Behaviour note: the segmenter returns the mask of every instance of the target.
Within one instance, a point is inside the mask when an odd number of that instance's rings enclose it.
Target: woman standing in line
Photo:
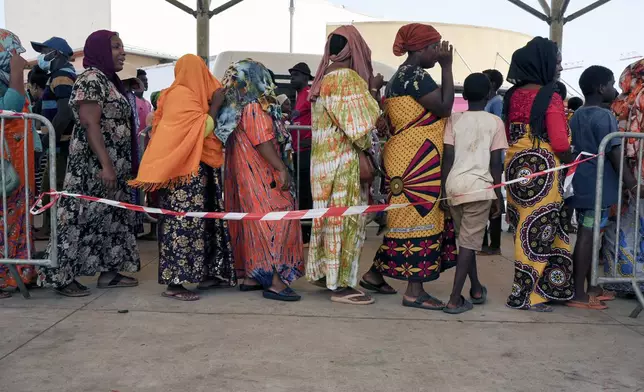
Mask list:
[[[64,191],[130,203],[131,189],[126,182],[133,177],[132,163],[138,153],[133,148],[132,140],[133,110],[126,97],[123,85],[116,73],[123,69],[126,54],[121,40],[116,32],[102,30],[92,33],[85,42],[83,66],[86,70],[75,81],[70,101],[75,120],[75,125],[70,145]],[[39,279],[47,286],[52,287],[61,295],[73,297],[90,295],[89,289],[75,279],[79,276],[92,276],[99,272],[97,288],[133,287],[139,282],[118,272],[137,272],[140,268],[140,259],[135,236],[135,212],[98,203],[84,201],[74,198],[61,198],[57,210],[58,221],[57,240],[59,266],[53,269],[41,268]]]
[[[296,209],[294,187],[292,180],[293,167],[291,139],[283,124],[281,107],[274,93],[275,86],[268,70],[260,63],[248,59],[234,63],[227,69],[223,81],[226,91],[226,99],[218,119],[216,134],[226,145],[225,184],[225,211],[270,213],[276,211],[287,211]],[[290,288],[291,283],[302,276],[304,268],[302,253],[302,239],[300,222],[296,220],[274,221],[230,221],[230,230],[238,275],[244,278],[244,283],[239,287],[243,291],[263,290],[263,296],[268,299],[283,301],[297,301],[301,297]]]
[[[367,185],[361,184],[361,162],[377,161],[373,156],[373,134],[381,112],[376,98],[383,84],[382,75],[374,77],[370,49],[358,31],[354,26],[342,26],[334,31],[328,38],[323,59],[318,68],[310,93],[310,98],[313,103],[312,114],[313,119],[312,134],[311,179],[314,208],[363,205],[368,203],[369,190]],[[351,216],[314,219],[306,272],[308,281],[333,291],[332,301],[357,305],[373,304],[374,298],[356,289],[359,260],[365,238],[366,220],[365,214]]]
[[[452,49],[448,42],[441,42],[441,35],[432,26],[414,23],[401,27],[394,42],[394,54],[398,56],[408,54],[407,59],[393,76],[386,89],[386,112],[392,126],[392,135],[385,146],[384,161],[389,203],[431,202],[409,208],[393,210],[387,213],[387,224],[389,230],[375,256],[373,266],[363,277],[360,283],[362,287],[384,294],[396,294],[395,290],[384,281],[384,276],[408,281],[407,289],[403,297],[403,306],[432,310],[442,310],[445,304],[425,291],[422,284],[438,279],[442,271],[455,266],[456,254],[455,234],[452,221],[435,201],[440,197],[442,188],[441,169],[445,124],[451,113],[454,100],[454,85],[452,73]],[[441,65],[442,73],[441,88],[424,69],[434,67],[437,62]],[[482,288],[478,286],[473,294],[480,297]]]
[[[223,145],[214,135],[215,121],[224,97],[222,86],[212,75],[203,60],[196,55],[188,54],[180,58],[175,66],[175,80],[172,85],[161,93],[154,119],[150,142],[144,154],[137,178],[130,184],[150,191],[159,190],[160,208],[183,212],[200,211],[223,211],[223,204],[219,170],[223,163]],[[183,287],[187,283],[199,283],[198,288],[203,290],[221,286],[234,286],[236,282],[233,266],[233,258],[227,223],[223,220],[165,216],[159,218],[159,267],[158,282],[167,286],[162,296],[183,301],[199,300],[199,295]]]
[[[20,182],[16,189],[7,194],[7,228],[3,227],[4,211],[0,208],[0,257],[5,257],[5,249],[10,259],[27,259],[29,249],[34,254],[33,236],[30,232],[30,238],[27,242],[27,225],[26,218],[27,208],[26,199],[27,185],[31,195],[35,189],[35,181],[32,174],[28,185],[24,180],[25,168],[24,146],[27,142],[27,162],[33,165],[34,159],[34,141],[32,132],[28,132],[26,140],[24,134],[24,124],[22,119],[11,120],[7,119],[5,123],[5,129],[4,140],[0,140],[0,144],[6,164],[10,163],[16,171]],[[8,30],[0,29],[0,110],[8,110],[18,112],[30,112],[30,107],[24,87],[24,77],[23,72],[28,62],[20,55],[25,52],[18,37]],[[8,266],[0,264],[0,299],[11,297],[10,293],[2,290],[17,287],[16,276],[12,275]],[[16,269],[23,283],[28,284],[35,280],[36,272],[34,266],[24,265],[17,265]],[[4,232],[6,228],[8,244],[4,243]],[[2,189],[0,189],[0,206],[2,202]],[[30,170],[33,174],[35,168],[31,166]]]
[[[511,226],[516,228],[514,246],[515,267],[514,282],[506,305],[512,308],[548,312],[553,310],[546,303],[552,300],[559,301],[570,300],[573,295],[572,259],[568,234],[570,221],[563,199],[563,172],[558,171],[539,177],[510,185],[507,189],[508,214]],[[504,102],[504,118],[508,132],[509,149],[506,154],[505,177],[507,181],[552,168],[571,161],[569,134],[562,97],[557,92],[556,82],[561,72],[561,57],[556,43],[544,38],[538,37],[514,52],[507,80],[514,85],[506,94]]]

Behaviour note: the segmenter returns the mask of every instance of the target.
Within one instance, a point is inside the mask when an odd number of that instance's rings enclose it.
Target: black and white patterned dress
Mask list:
[[[126,202],[130,202],[131,190],[127,183],[132,177],[132,106],[103,72],[94,68],[88,68],[75,82],[69,102],[76,121],[69,149],[69,157],[64,184],[64,191]],[[134,229],[136,212],[72,198],[62,198],[57,206],[58,229],[57,237],[58,261],[59,267],[54,269],[40,269],[39,280],[46,286],[60,288],[70,283],[78,276],[89,276],[102,272],[114,271],[135,272],[140,269],[140,260]],[[98,102],[102,111],[100,123],[106,149],[113,163],[117,177],[117,191],[108,193],[99,177],[102,166],[89,145],[86,129],[79,124],[79,104],[82,100]],[[50,241],[48,253],[52,245]]]

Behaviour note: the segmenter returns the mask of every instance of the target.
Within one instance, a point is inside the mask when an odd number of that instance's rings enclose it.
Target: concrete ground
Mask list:
[[[157,244],[140,242],[143,264],[139,287],[131,289],[94,290],[89,298],[63,298],[48,290],[33,290],[33,299],[25,300],[17,293],[12,299],[0,300],[0,392],[69,391],[99,392],[220,391],[391,391],[644,391],[644,314],[638,319],[627,318],[636,302],[623,300],[612,302],[608,311],[588,311],[558,306],[551,315],[507,309],[504,305],[512,281],[512,239],[504,233],[502,257],[479,257],[480,276],[489,289],[489,303],[460,316],[401,307],[401,295],[379,296],[372,306],[351,306],[330,302],[328,293],[301,280],[293,286],[304,296],[299,303],[279,303],[263,299],[260,293],[241,293],[235,288],[204,293],[200,301],[188,303],[161,298],[162,286],[157,284]],[[447,300],[454,270],[446,272],[439,281],[426,286],[434,295]],[[380,241],[372,232],[362,254],[361,269],[367,270]],[[396,280],[393,284],[400,292],[405,286]],[[82,281],[94,285],[95,278]]]

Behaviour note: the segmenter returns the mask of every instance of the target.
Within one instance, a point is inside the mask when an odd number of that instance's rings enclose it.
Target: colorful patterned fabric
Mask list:
[[[126,182],[132,178],[132,108],[126,98],[102,71],[90,67],[76,80],[70,101],[75,120],[75,126],[69,150],[67,169],[63,189],[69,192],[126,202],[130,202],[132,193]],[[57,207],[58,225],[57,251],[59,267],[54,269],[39,268],[39,279],[44,285],[59,288],[66,286],[78,276],[91,276],[97,273],[114,271],[137,272],[140,268],[140,259],[135,236],[135,212],[98,203],[93,203],[71,198],[62,198]],[[91,101],[98,102],[102,109],[100,123],[102,134],[107,152],[113,163],[117,178],[117,189],[114,193],[106,190],[98,175],[102,168],[98,158],[89,145],[88,134],[79,121],[79,102]]]
[[[11,157],[11,162],[18,174],[20,185],[13,193],[7,195],[7,210],[8,258],[27,259],[27,249],[31,248],[32,258],[35,251],[33,240],[33,233],[31,233],[29,244],[26,237],[27,231],[26,215],[28,208],[25,202],[26,185],[24,181],[25,169],[23,154],[25,141],[27,143],[28,161],[31,166],[34,161],[34,141],[32,132],[28,132],[26,141],[24,135],[24,123],[22,119],[5,120],[5,138]],[[0,289],[10,287],[16,287],[16,281],[5,265],[0,264]],[[24,265],[18,265],[17,268],[24,283],[33,283],[36,279],[37,274],[34,266]],[[4,250],[5,250],[3,225],[4,211],[0,207],[0,257],[4,258]],[[29,194],[33,196],[35,188],[35,177],[32,170],[29,183]],[[23,112],[30,112],[30,106],[26,99]],[[31,127],[31,121],[29,121],[28,127]],[[2,195],[0,189],[0,200]]]
[[[244,109],[239,125],[230,136],[226,147],[225,178],[225,211],[266,213],[276,211],[287,211],[297,209],[292,192],[282,190],[279,181],[279,172],[257,151],[256,146],[270,142],[277,153],[280,147],[275,135],[274,125],[275,121],[265,111],[260,103],[249,103]],[[266,288],[271,287],[274,271],[287,286],[303,275],[304,267],[300,222],[296,220],[285,220],[281,221],[229,221],[230,233],[238,278],[246,277],[257,281]]]
[[[348,69],[341,69],[328,73],[322,81],[319,96],[313,105],[311,181],[314,208],[362,205],[368,203],[369,189],[360,185],[358,150],[366,150],[372,148],[373,132],[380,110],[377,102],[371,95],[366,82],[355,71]],[[359,258],[365,238],[366,217],[362,214],[351,216],[314,219],[306,272],[308,281],[317,281],[325,277],[327,288],[333,289],[356,286]]]
[[[644,124],[644,60],[640,60],[626,67],[620,78],[620,86],[622,92],[613,104],[612,109],[618,120],[618,127],[621,132],[642,132]],[[640,145],[640,139],[628,139],[625,150],[626,156],[630,158],[634,158],[638,156]]]
[[[511,227],[515,228],[514,254],[515,274],[511,293],[506,304],[513,308],[524,309],[553,300],[570,300],[574,295],[569,233],[570,218],[563,199],[563,182],[566,174],[560,171],[507,186],[508,215]],[[520,88],[512,97],[509,113],[509,149],[506,155],[505,168],[505,180],[509,181],[540,171],[551,169],[562,164],[547,140],[543,137],[537,144],[528,124],[531,109],[535,94],[531,92],[525,93]],[[563,117],[563,104],[559,98],[556,110],[560,110]]]
[[[158,282],[165,285],[172,284],[199,283],[209,280],[218,280],[229,286],[236,286],[236,279],[233,267],[233,255],[227,221],[221,220],[178,217],[164,215],[159,218],[158,234],[159,252]],[[199,211],[223,211],[222,189],[220,185],[220,169],[214,169],[202,163],[199,169],[199,175],[193,177],[189,183],[182,184],[172,189],[163,189],[159,191],[160,195],[161,208],[182,212]]]
[[[10,75],[10,61],[12,56],[16,54],[21,54],[26,51],[22,45],[20,39],[13,33],[4,29],[0,29],[0,95],[4,95],[9,85]]]
[[[389,204],[429,201],[433,203],[389,211],[387,215],[387,225],[389,230],[374,258],[374,267],[385,276],[409,281],[426,282],[437,279],[442,271],[455,266],[456,256],[456,245],[453,225],[451,218],[447,218],[436,201],[441,196],[441,164],[443,149],[443,139],[446,120],[439,118],[426,110],[411,95],[388,98],[386,102],[386,111],[393,129],[393,134],[386,144],[384,154],[385,180]]]
[[[644,206],[640,205],[640,211],[636,211],[636,200],[630,198],[623,201],[624,208],[614,213],[621,213],[619,236],[616,236],[617,232],[616,222],[612,220],[606,229],[603,238],[602,255],[605,260],[605,271],[607,275],[628,278],[636,277],[640,278],[644,272],[644,239]],[[642,132],[644,128],[644,60],[640,60],[626,67],[620,78],[620,86],[622,93],[614,103],[612,108],[618,119],[618,129],[623,132]],[[625,154],[632,161],[634,175],[637,176],[637,159],[639,151],[642,147],[640,139],[627,139],[625,147]],[[633,286],[629,283],[604,284],[605,289],[613,290],[625,294],[633,294]],[[618,247],[618,257],[615,261],[615,247],[617,241]],[[635,222],[638,218],[639,233],[635,231]],[[637,250],[637,259],[633,258],[636,248]],[[640,283],[640,289],[644,290],[644,283]],[[644,176],[644,169],[640,176]]]
[[[617,224],[614,218],[608,220],[608,224],[604,230],[602,241],[601,255],[604,260],[604,268],[606,276],[615,276],[619,278],[631,278],[636,277],[641,279],[644,274],[644,233],[644,204],[640,203],[639,214],[636,209],[637,199],[631,198],[625,202],[625,208],[621,215],[619,235],[617,235]],[[616,291],[623,294],[634,294],[633,284],[629,283],[615,283],[603,285],[605,289]],[[638,218],[638,232],[635,231],[635,222]],[[639,283],[640,289],[644,290],[644,283]],[[617,260],[615,256],[616,244],[618,255]],[[638,255],[634,258],[636,250]]]

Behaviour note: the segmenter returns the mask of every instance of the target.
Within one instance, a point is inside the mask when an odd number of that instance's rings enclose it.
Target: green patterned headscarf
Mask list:
[[[272,117],[274,126],[275,135],[280,147],[282,158],[288,168],[292,170],[292,151],[290,134],[286,130],[282,118],[281,106],[278,102],[275,93],[276,88],[269,70],[262,64],[251,59],[246,59],[234,63],[227,69],[221,82],[226,89],[226,99],[218,115],[215,134],[225,145],[229,137],[237,127],[241,118],[245,106],[252,103],[259,103],[264,111]]]
[[[150,100],[152,105],[155,110],[157,109],[157,102],[160,95],[161,91],[154,91],[156,92],[152,92],[150,96]]]

